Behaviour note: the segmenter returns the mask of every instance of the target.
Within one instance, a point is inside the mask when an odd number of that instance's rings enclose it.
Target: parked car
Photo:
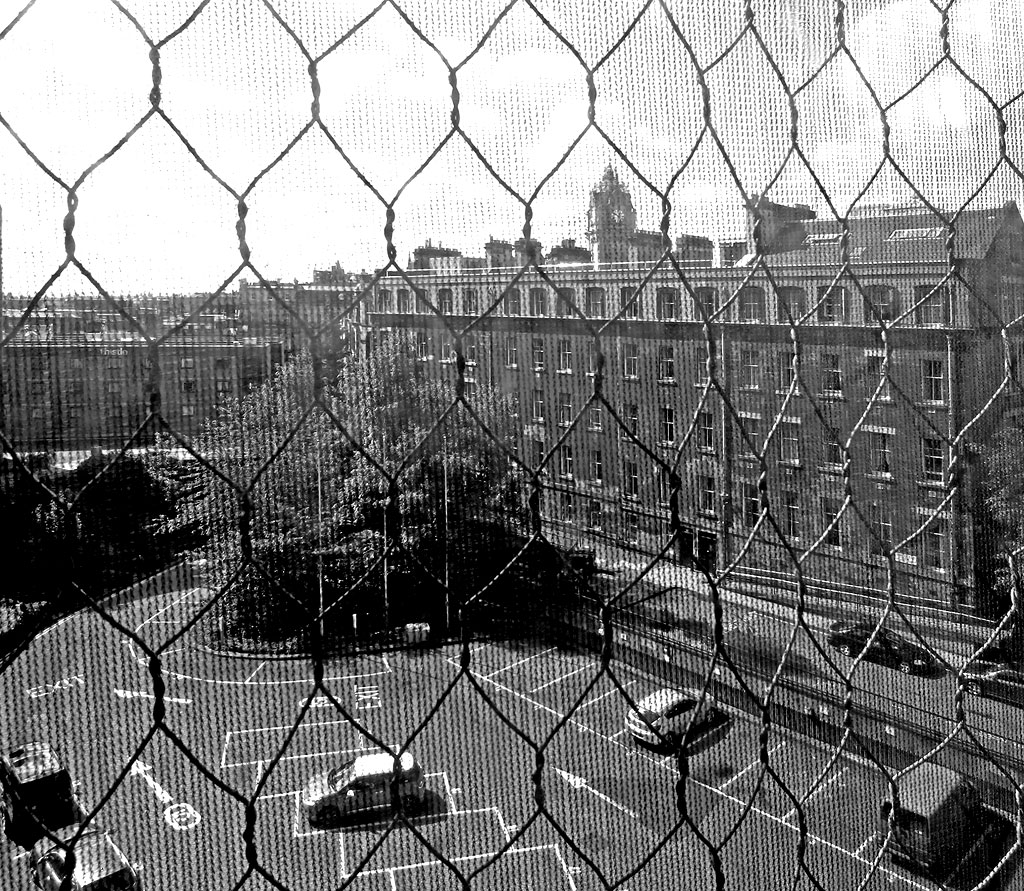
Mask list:
[[[682,690],[663,688],[652,693],[637,703],[637,708],[628,710],[625,722],[626,728],[636,742],[649,748],[675,752],[684,746],[689,754],[702,751],[724,738],[731,725],[731,720],[710,695],[701,696],[701,691],[692,689]]]
[[[869,619],[839,620],[832,623],[827,641],[829,645],[844,655],[856,657],[863,652],[866,660],[898,669],[905,674],[935,672],[938,667],[937,660],[928,649],[889,629],[880,628],[869,648],[868,644],[877,625]]]
[[[51,831],[84,819],[84,813],[75,794],[75,783],[57,751],[46,742],[30,741],[0,755],[0,818],[8,837],[28,848],[44,834],[44,828]]]
[[[975,658],[966,665],[960,674],[965,690],[971,694],[1000,701],[1010,704],[1024,707],[1024,670],[1021,665],[1015,665],[1005,662],[993,662]]]
[[[107,833],[97,828],[86,828],[74,843],[75,861],[69,885],[70,891],[143,891],[138,865],[132,864]],[[55,840],[44,838],[36,843],[30,852],[30,869],[34,884],[44,891],[58,891],[68,874],[68,847],[81,827],[77,823],[57,830],[53,833]]]
[[[356,819],[388,812],[392,807],[391,785],[395,770],[395,759],[390,753],[380,752],[349,759],[336,768],[313,776],[307,784],[302,797],[302,807],[311,826],[326,822],[338,823],[346,819]],[[414,812],[423,804],[426,791],[423,769],[410,752],[403,752],[399,760],[398,773],[398,791],[404,810]]]

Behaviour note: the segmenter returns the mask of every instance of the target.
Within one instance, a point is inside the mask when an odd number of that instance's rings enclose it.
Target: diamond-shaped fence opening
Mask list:
[[[488,10],[395,1],[341,13],[310,2],[202,3],[157,15],[122,4],[37,0],[0,17],[2,262],[0,288],[0,511],[7,569],[2,595],[0,817],[10,848],[0,867],[3,887],[77,887],[90,876],[110,887],[725,888],[1020,887],[1023,810],[1024,637],[1020,598],[1024,234],[1020,158],[1019,11],[1011,3],[887,4],[620,4],[604,13],[522,0]]]

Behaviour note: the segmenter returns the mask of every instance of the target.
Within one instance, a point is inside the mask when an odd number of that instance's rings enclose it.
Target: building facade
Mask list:
[[[519,459],[542,487],[542,513],[551,528],[656,554],[670,542],[676,514],[678,557],[771,585],[792,579],[795,557],[809,586],[829,592],[887,590],[892,549],[895,585],[900,596],[956,609],[972,609],[978,590],[973,506],[978,482],[969,445],[990,428],[1000,408],[990,401],[1019,338],[1010,322],[1024,311],[1024,226],[1015,205],[962,213],[951,245],[946,229],[914,212],[885,211],[849,219],[846,226],[814,220],[801,207],[727,265],[672,266],[622,262],[604,243],[621,236],[628,252],[636,217],[606,214],[609,231],[592,233],[594,263],[547,265],[543,271],[473,266],[384,277],[367,300],[369,329],[377,338],[404,330],[433,374],[454,378],[458,350],[465,360],[466,396],[483,380],[517,397],[520,424]],[[609,188],[616,204],[623,190],[606,177],[594,192]],[[591,208],[609,206],[598,194]]]

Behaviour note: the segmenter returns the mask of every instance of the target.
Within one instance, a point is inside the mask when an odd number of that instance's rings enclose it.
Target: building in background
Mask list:
[[[763,265],[754,265],[757,245],[750,240],[716,247],[708,240],[683,235],[677,242],[682,276],[666,263],[650,274],[663,249],[637,233],[632,201],[613,173],[605,173],[590,202],[590,262],[581,248],[574,263],[546,262],[545,277],[512,261],[504,242],[503,266],[490,262],[383,277],[368,300],[370,336],[385,338],[404,331],[430,374],[455,378],[455,336],[483,313],[462,340],[467,398],[483,380],[517,397],[520,424],[519,457],[542,485],[542,512],[554,534],[657,554],[671,540],[673,511],[679,517],[678,559],[721,568],[736,562],[734,577],[780,586],[792,584],[794,556],[806,556],[802,572],[810,588],[834,594],[888,588],[888,552],[897,543],[895,587],[901,597],[966,610],[976,602],[978,571],[973,508],[978,483],[967,442],[957,434],[980,416],[969,436],[980,437],[999,418],[1000,404],[984,412],[1004,366],[1003,333],[1015,351],[1020,337],[1004,325],[1024,311],[1024,227],[1016,205],[962,212],[953,235],[934,216],[888,209],[851,216],[845,240],[841,224],[814,219],[808,208],[761,203]]]

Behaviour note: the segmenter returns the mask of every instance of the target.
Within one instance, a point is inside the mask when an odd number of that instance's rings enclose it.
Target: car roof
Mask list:
[[[700,700],[700,691],[690,690],[680,690],[673,688],[663,688],[650,694],[637,703],[639,709],[654,712],[662,712],[679,703],[686,700]]]
[[[939,808],[966,780],[954,770],[930,762],[926,762],[917,766],[897,781],[900,806],[903,810],[927,816]]]
[[[5,753],[4,760],[9,767],[15,779],[21,783],[27,783],[48,775],[64,771],[65,767],[54,749],[48,744],[44,742],[32,741],[24,744]]]
[[[395,758],[389,753],[382,752],[373,754],[360,756],[353,761],[353,778],[360,778],[370,776],[391,775],[394,769]],[[400,757],[400,771],[405,772],[411,771],[415,765],[415,759],[411,752],[405,751]]]
[[[88,885],[129,865],[124,855],[114,843],[107,833],[100,830],[86,828],[74,847],[76,859],[74,878],[83,885]],[[62,863],[66,852],[55,842],[45,837],[35,845],[33,850],[37,860],[51,853],[57,853]],[[55,838],[67,844],[72,840],[79,829],[79,823],[56,830],[53,834]]]

